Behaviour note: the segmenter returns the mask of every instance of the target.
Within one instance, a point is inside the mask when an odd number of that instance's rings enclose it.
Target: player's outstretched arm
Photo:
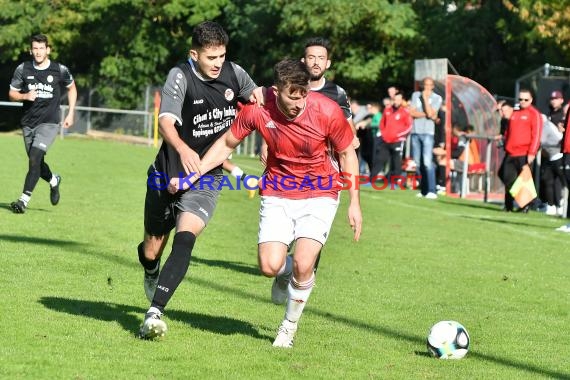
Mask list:
[[[348,210],[348,220],[351,227],[354,232],[354,240],[358,241],[360,237],[362,226],[362,216],[359,197],[359,191],[355,185],[348,189],[349,192],[350,202]],[[343,173],[348,173],[351,178],[357,178],[359,171],[358,159],[354,149],[351,145],[339,153],[340,164]]]

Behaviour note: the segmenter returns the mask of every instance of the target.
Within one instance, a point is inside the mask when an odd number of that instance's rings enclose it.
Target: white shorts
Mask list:
[[[328,197],[320,197],[316,198],[295,200],[271,196],[262,196],[261,201],[258,243],[276,241],[289,245],[295,240],[299,238],[309,238],[317,241],[324,245],[328,237],[339,204],[339,200]]]

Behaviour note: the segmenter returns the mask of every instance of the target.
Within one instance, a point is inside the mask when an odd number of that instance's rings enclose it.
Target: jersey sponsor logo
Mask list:
[[[28,76],[27,75],[26,79],[34,79],[34,76],[32,75]]]
[[[202,104],[204,103],[204,99],[195,99],[193,102],[193,104]]]
[[[233,90],[228,88],[225,92],[224,95],[225,99],[228,101],[230,101],[234,99],[235,94]]]
[[[271,119],[267,124],[266,122],[265,128],[272,129],[276,129],[276,127],[273,121]]]

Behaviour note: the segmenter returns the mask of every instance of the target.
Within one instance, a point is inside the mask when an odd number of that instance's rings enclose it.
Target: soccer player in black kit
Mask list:
[[[53,143],[59,131],[61,94],[63,87],[67,88],[69,109],[62,126],[67,129],[73,124],[77,93],[75,82],[68,68],[61,64],[50,60],[49,56],[51,49],[46,35],[39,34],[32,36],[30,44],[30,54],[34,59],[23,63],[16,68],[10,84],[9,99],[15,102],[23,102],[23,113],[21,124],[26,151],[29,161],[29,167],[26,175],[22,194],[19,199],[11,203],[10,207],[14,213],[24,213],[39,179],[43,179],[50,184],[50,200],[52,205],[58,205],[60,198],[59,186],[61,181],[61,176],[52,173],[44,158],[49,148]]]
[[[159,119],[160,131],[164,141],[154,162],[149,168],[144,216],[145,240],[138,245],[139,260],[144,268],[144,286],[147,297],[151,303],[139,332],[139,338],[151,339],[164,335],[167,329],[165,322],[161,318],[165,307],[188,270],[191,254],[197,237],[203,230],[214,212],[222,178],[222,166],[202,174],[214,178],[211,188],[206,186],[170,194],[167,190],[169,179],[179,177],[181,173],[199,173],[200,159],[208,149],[229,127],[235,118],[238,102],[263,101],[262,92],[244,70],[235,63],[225,60],[228,35],[220,25],[207,20],[193,29],[192,42],[188,59],[171,69],[163,87]],[[160,271],[160,259],[168,239],[170,231],[175,228],[171,254]]]

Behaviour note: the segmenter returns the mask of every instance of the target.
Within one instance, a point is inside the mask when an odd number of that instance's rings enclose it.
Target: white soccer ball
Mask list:
[[[470,343],[470,337],[465,327],[461,324],[455,321],[440,321],[431,327],[427,340],[427,347],[430,353],[435,357],[441,359],[461,359],[467,354]]]

